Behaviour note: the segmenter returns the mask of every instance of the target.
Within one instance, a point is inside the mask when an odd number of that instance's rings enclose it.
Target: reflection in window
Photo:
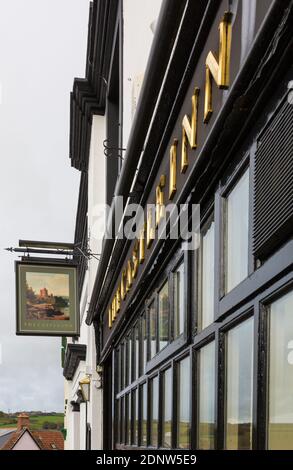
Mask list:
[[[132,401],[133,425],[133,430],[132,443],[136,445],[137,445],[138,441],[138,404],[137,393],[137,389],[136,389],[132,391]]]
[[[124,343],[122,343],[120,347],[120,372],[121,370],[120,377],[120,390],[123,390],[124,388],[124,353]]]
[[[190,361],[189,357],[187,357],[178,363],[178,408],[177,431],[177,442],[179,448],[189,448],[190,438]]]
[[[135,338],[134,336],[135,342],[135,379],[137,380],[139,376],[139,323],[137,323],[137,324],[134,331]]]
[[[168,282],[166,282],[159,292],[158,295],[158,299],[159,307],[158,305],[159,325],[159,351],[163,348],[168,344],[169,340],[169,297]]]
[[[215,448],[215,343],[213,342],[199,350],[199,374],[198,378],[199,382],[199,397],[198,414],[199,418],[198,427],[198,448],[209,450]]]
[[[147,383],[144,383],[142,387],[142,413],[141,432],[141,445],[146,447],[147,443]]]
[[[164,399],[163,406],[162,429],[162,446],[165,448],[171,448],[172,444],[171,437],[172,439],[172,369],[170,368],[164,372],[163,377],[163,395]]]
[[[142,361],[141,360],[142,368],[141,375],[143,375],[145,373],[147,360],[147,332],[146,315],[144,314],[142,318]]]
[[[125,438],[124,429],[124,398],[123,396],[120,400],[120,442],[123,443],[124,443],[124,436]]]
[[[150,358],[154,357],[156,353],[156,336],[157,330],[156,317],[156,313],[155,304],[153,300],[149,308],[149,318],[150,338]]]
[[[242,450],[251,449],[252,441],[252,396],[253,374],[253,319],[250,318],[228,332],[227,339],[227,398],[226,421],[226,449],[238,449]]]
[[[131,423],[131,418],[130,420],[131,414],[131,410],[130,397],[128,393],[125,397],[125,444],[130,444]]]
[[[184,331],[184,321],[185,317],[184,312],[184,264],[183,261],[174,273],[174,339],[181,335]]]
[[[243,280],[248,276],[248,234],[249,212],[249,170],[247,170],[227,198],[227,209],[226,214],[227,218],[226,237],[226,292],[229,292]]]
[[[201,241],[201,272],[199,278],[201,281],[201,309],[200,307],[201,315],[201,330],[213,323],[214,319],[214,222],[212,221],[209,226],[205,231],[202,236]]]
[[[293,450],[293,292],[290,292],[282,298],[274,302],[270,307],[269,362],[269,379],[268,384],[269,388],[268,395],[269,400],[268,413],[268,448],[275,450]]]
[[[158,376],[151,380],[151,416],[150,437],[150,445],[154,447],[157,447],[158,443],[158,391],[159,393],[158,386]]]

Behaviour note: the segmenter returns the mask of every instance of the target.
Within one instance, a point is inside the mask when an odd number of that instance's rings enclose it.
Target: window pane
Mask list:
[[[184,321],[185,317],[184,312],[184,263],[181,264],[174,273],[174,337],[176,338],[181,335],[184,331]]]
[[[156,447],[157,447],[158,443],[158,391],[159,393],[158,386],[158,377],[155,377],[151,382],[151,395],[152,399],[151,406],[151,421],[150,438],[150,442],[151,446]]]
[[[152,302],[149,308],[149,314],[150,342],[150,358],[154,357],[156,353],[156,335],[157,331],[156,318],[156,313],[155,304],[156,303]]]
[[[159,318],[159,351],[168,344],[169,340],[169,298],[168,283],[167,281],[159,292],[159,312],[158,310]]]
[[[202,283],[201,290],[201,330],[213,323],[214,319],[214,222],[212,222],[208,229],[207,229],[202,237],[201,243],[202,243],[201,249],[202,257],[202,270],[200,278]]]
[[[141,434],[141,445],[146,447],[147,443],[147,385],[145,382],[142,387],[142,415]]]
[[[125,426],[124,419],[125,414],[124,407],[124,398],[123,396],[120,400],[120,442],[123,443],[124,443],[124,439],[125,435],[124,430],[124,424]]]
[[[139,323],[137,323],[137,325],[135,329],[135,379],[138,379],[139,375]]]
[[[252,395],[253,373],[253,319],[251,318],[230,331],[227,336],[227,399],[226,422],[226,449],[251,449],[252,439]]]
[[[123,390],[124,388],[124,354],[124,343],[122,343],[120,347],[120,358],[121,366],[120,383],[120,389]]]
[[[124,353],[125,359],[125,364],[124,368],[125,376],[125,387],[130,384],[129,379],[130,369],[131,369],[130,365],[129,342],[128,338],[126,338],[125,343],[125,355]]]
[[[130,413],[131,409],[130,404],[129,395],[128,393],[125,397],[125,444],[130,444],[130,439],[129,439],[131,427],[130,426]]]
[[[190,361],[189,356],[181,361],[178,365],[178,410],[177,433],[178,448],[189,448],[190,436]]]
[[[269,363],[269,389],[268,444],[269,449],[282,450],[293,450],[293,292],[290,292],[281,299],[273,303],[270,308],[270,340]]]
[[[129,338],[129,355],[130,353],[129,362],[129,384],[131,384],[133,380],[134,376],[135,368],[134,369],[135,353],[135,348],[134,335],[134,331],[132,331]]]
[[[248,233],[249,211],[249,170],[247,170],[230,194],[227,199],[227,216],[226,245],[227,254],[226,279],[226,291],[229,292],[231,290],[247,277],[248,273]]]
[[[199,415],[198,432],[198,449],[215,449],[215,343],[213,342],[199,350],[199,402],[198,411]]]
[[[128,438],[127,440],[130,445],[132,441],[132,428],[133,424],[132,419],[132,411],[131,404],[132,406],[131,399],[131,395],[129,392],[128,397],[128,424]]]
[[[162,446],[166,448],[171,448],[172,444],[171,438],[172,436],[172,369],[170,368],[164,372],[163,379],[163,390],[164,402],[163,407],[162,430]]]
[[[137,445],[138,441],[138,406],[137,393],[137,389],[136,389],[132,391],[132,406],[133,420],[132,418],[133,424],[133,428],[132,443],[136,445]]]
[[[146,315],[144,314],[142,318],[142,375],[145,373],[147,360],[147,332]]]
[[[121,410],[120,401],[118,398],[116,401],[116,425],[115,429],[117,434],[116,437],[116,442],[119,443],[120,443],[121,422]]]

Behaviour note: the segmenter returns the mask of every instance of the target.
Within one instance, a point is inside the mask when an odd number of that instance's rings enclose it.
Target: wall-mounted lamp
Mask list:
[[[79,384],[82,395],[84,401],[87,402],[90,400],[90,379],[87,375],[87,377],[85,377],[79,381]]]

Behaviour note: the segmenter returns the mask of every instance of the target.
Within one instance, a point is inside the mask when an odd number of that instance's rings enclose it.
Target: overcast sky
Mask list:
[[[62,371],[60,357],[61,338],[15,337],[15,298],[14,261],[17,257],[2,250],[7,246],[17,246],[19,239],[29,239],[73,242],[73,237],[78,191],[79,173],[70,166],[68,141],[69,137],[69,96],[75,76],[84,78],[89,0],[0,0],[0,85],[1,89],[0,120],[0,218],[1,222],[0,239],[0,339],[2,354],[0,365],[0,410],[42,410],[63,411],[64,407]]]

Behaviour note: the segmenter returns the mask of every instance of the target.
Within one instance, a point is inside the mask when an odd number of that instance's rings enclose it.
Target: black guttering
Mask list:
[[[188,2],[188,8],[198,12],[203,10],[202,5],[207,2],[202,2],[170,0],[164,0],[161,9],[153,41],[137,108],[129,139],[124,162],[122,169],[115,191],[115,196],[122,196],[125,202],[128,198],[149,127],[173,48],[178,32],[183,13]],[[92,322],[111,256],[115,240],[113,239],[105,239],[94,287],[92,297],[86,321],[88,325]],[[109,227],[114,227],[115,215],[115,208],[113,203],[109,223]],[[180,52],[185,59],[186,52],[189,56],[191,46],[189,42],[184,46],[187,49]],[[201,16],[199,14],[192,18],[193,22],[193,29],[197,30],[195,22],[200,20]],[[176,74],[173,77],[175,82],[179,85]],[[193,5],[200,2],[201,7]],[[170,101],[174,95],[169,96]]]
[[[71,165],[77,169],[83,171],[87,171],[88,167],[89,150],[92,119],[93,114],[98,114],[102,115],[105,113],[106,91],[106,85],[108,78],[117,13],[119,0],[94,0],[90,5],[90,9],[88,31],[88,41],[86,67],[86,78],[75,78],[72,91],[70,97],[70,141],[69,141]]]
[[[72,380],[77,369],[79,365],[80,361],[85,361],[86,357],[86,345],[81,344],[69,343],[67,346],[66,354],[64,364],[64,368],[63,373],[64,377],[68,380]]]

